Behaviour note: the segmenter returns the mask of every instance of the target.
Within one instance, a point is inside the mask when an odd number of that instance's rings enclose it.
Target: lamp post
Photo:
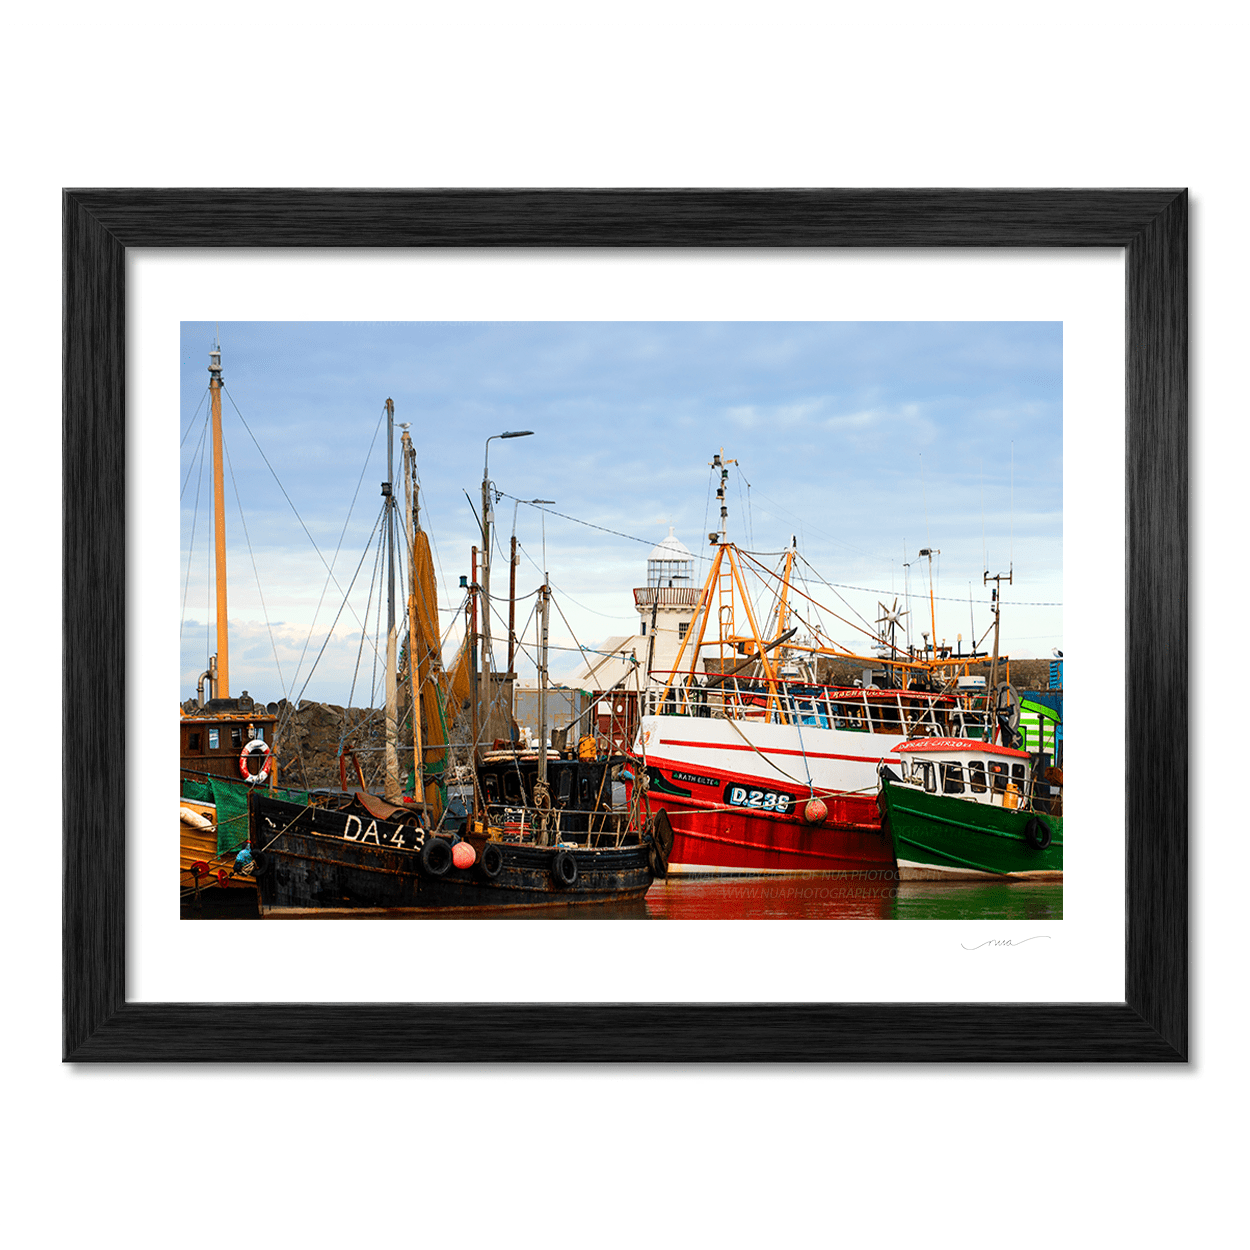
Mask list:
[[[486,670],[491,644],[490,611],[490,539],[489,535],[490,517],[490,484],[488,466],[489,442],[495,439],[510,439],[532,435],[534,431],[511,431],[488,437],[485,444],[482,490],[482,576],[483,606],[482,637],[483,646],[482,655],[483,670]]]
[[[490,534],[491,508],[489,470],[488,465],[489,443],[496,438],[507,439],[529,436],[534,431],[511,431],[488,437],[484,449],[484,463],[482,489],[482,530],[481,605],[482,611],[481,634],[481,664],[484,692],[480,689],[474,700],[484,698],[487,723],[494,705],[496,692],[490,677],[491,667]]]

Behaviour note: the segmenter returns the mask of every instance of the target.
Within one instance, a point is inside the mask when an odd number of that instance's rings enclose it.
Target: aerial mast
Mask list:
[[[221,414],[222,369],[219,339],[215,341],[214,346],[210,353],[210,381],[213,458],[215,535],[217,644],[216,679],[212,688],[214,698],[229,698],[229,671],[224,504],[223,448]]]

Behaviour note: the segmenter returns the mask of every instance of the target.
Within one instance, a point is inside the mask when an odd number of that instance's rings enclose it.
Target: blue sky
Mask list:
[[[545,519],[546,564],[567,624],[554,612],[552,674],[572,672],[582,657],[573,649],[639,630],[630,589],[643,583],[648,552],[672,527],[706,568],[707,532],[718,527],[709,463],[718,451],[739,462],[729,481],[729,537],[752,551],[779,552],[794,534],[806,559],[829,583],[868,589],[839,592],[871,621],[879,598],[904,591],[904,561],[911,561],[913,633],[928,627],[927,570],[916,557],[921,546],[941,549],[934,568],[938,635],[970,637],[970,613],[979,637],[991,622],[981,572],[1016,572],[1003,594],[1003,649],[1017,656],[1045,656],[1062,643],[1062,325],[1053,323],[281,323],[220,323],[223,370],[232,692],[347,702],[364,703],[375,678],[371,652],[356,660],[374,557],[367,556],[348,609],[326,642],[340,600],[313,542],[346,588],[377,520],[385,464],[383,405],[389,395],[416,445],[425,525],[433,537],[444,627],[453,627],[477,523],[464,492],[479,506],[485,439],[504,430],[530,429],[533,437],[490,443],[491,479],[508,497],[555,500]],[[181,336],[182,540],[182,698],[192,694],[211,645],[209,473],[203,437],[212,323],[183,323]],[[522,555],[517,595],[531,596],[541,581],[543,516],[525,504],[514,509]],[[496,507],[496,528],[504,545],[513,529],[514,502],[505,496]],[[851,615],[829,590],[810,588],[814,598],[843,615]],[[853,630],[825,621],[838,641],[865,645]],[[506,562],[499,562],[493,589],[506,589]],[[518,623],[528,618],[530,597],[518,607]]]

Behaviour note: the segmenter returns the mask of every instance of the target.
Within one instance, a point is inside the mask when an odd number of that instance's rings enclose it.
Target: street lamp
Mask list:
[[[490,541],[489,536],[490,514],[490,484],[488,466],[489,442],[495,439],[510,439],[532,435],[534,431],[511,431],[488,437],[485,444],[482,490],[482,576],[483,610],[482,633],[483,642],[482,657],[483,671],[487,669],[491,645],[490,610]]]

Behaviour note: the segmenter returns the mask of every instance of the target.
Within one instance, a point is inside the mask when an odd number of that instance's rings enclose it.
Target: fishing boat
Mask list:
[[[935,738],[902,743],[892,749],[902,768],[899,776],[887,765],[881,766],[878,799],[884,829],[892,842],[901,880],[1062,880],[1063,842],[1061,775],[1024,751],[973,740]]]
[[[643,833],[627,812],[603,797],[606,761],[563,760],[552,767],[553,804],[536,805],[537,761],[519,755],[485,761],[478,769],[477,784],[464,787],[507,796],[508,802],[483,804],[475,820],[471,797],[453,798],[437,826],[408,805],[392,806],[363,792],[297,805],[254,794],[250,807],[261,897],[266,909],[310,909],[319,911],[489,909],[640,900],[665,867],[665,821],[661,816]]]
[[[887,631],[873,638],[878,655],[858,658],[846,650],[796,639],[793,539],[780,570],[769,569],[727,539],[726,463],[717,455],[712,466],[720,471],[721,529],[708,536],[716,551],[695,612],[671,672],[662,673],[634,743],[649,809],[667,813],[675,836],[669,871],[675,874],[893,871],[894,853],[876,807],[877,769],[896,747],[915,737],[953,737],[985,741],[1016,739],[1019,700],[1008,680],[999,683],[997,587],[993,655],[953,655],[935,644],[919,656],[903,650],[892,636],[900,611],[882,609]],[[776,609],[763,629],[748,592],[747,573],[773,579]],[[855,686],[816,680],[821,658],[860,661],[862,677]],[[991,661],[990,680],[970,675],[971,666]]]
[[[388,469],[382,488],[387,569],[386,784],[382,796],[347,787],[344,768],[342,790],[289,801],[254,790],[249,801],[250,842],[265,916],[528,907],[640,899],[667,867],[672,838],[666,817],[644,815],[639,794],[630,802],[612,775],[624,761],[580,756],[564,759],[548,750],[545,706],[549,585],[538,590],[540,714],[539,748],[528,751],[507,731],[511,726],[512,672],[493,673],[489,662],[489,532],[484,521],[481,581],[478,576],[478,548],[472,549],[472,585],[466,585],[466,634],[457,660],[439,676],[437,610],[428,541],[421,529],[411,439],[403,433],[405,519],[402,528],[411,572],[408,607],[414,773],[413,794],[402,793],[397,754],[395,552],[400,520],[389,447],[393,438],[393,404],[387,400]],[[448,722],[468,739],[459,743],[447,740]],[[489,518],[489,479],[483,482],[483,517]],[[467,709],[467,716],[448,716],[449,710]]]

